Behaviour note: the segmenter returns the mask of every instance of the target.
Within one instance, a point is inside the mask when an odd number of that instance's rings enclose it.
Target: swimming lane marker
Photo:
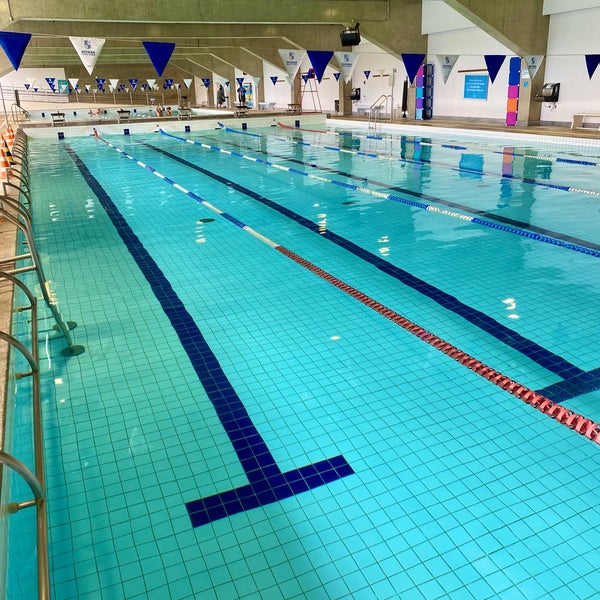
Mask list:
[[[112,220],[119,233],[146,277],[177,334],[204,389],[213,406],[220,421],[231,442],[247,478],[248,484],[216,494],[187,502],[186,507],[192,526],[196,527],[252,509],[279,501],[333,482],[355,472],[342,455],[336,456],[284,472],[279,467],[243,404],[197,325],[148,252],[140,243],[103,189],[77,157],[76,162]],[[236,219],[177,184],[151,167],[101,138],[95,133],[97,138],[141,167],[178,189],[229,221],[241,227],[258,239],[274,247],[274,243]]]
[[[513,227],[456,212],[443,209],[424,202],[420,202],[399,196],[344,182],[330,179],[305,171],[277,164],[270,161],[246,155],[239,152],[228,150],[215,146],[177,136],[160,129],[161,134],[168,137],[213,151],[267,166],[289,173],[302,176],[380,198],[386,200],[397,202],[452,218],[457,218],[466,222],[503,231],[552,245],[561,247],[600,258],[600,251],[571,242],[554,238],[544,234]]]
[[[433,334],[394,311],[284,247],[259,234],[253,229],[208,203],[190,192],[185,192],[189,195],[244,229],[282,254],[389,320],[414,335],[487,380],[546,415],[600,445],[600,424],[570,410],[506,376]],[[251,495],[256,493],[256,487],[251,480],[250,485],[189,503],[193,510],[198,510],[198,525],[215,520],[210,514],[209,508],[215,506],[216,519],[245,510],[248,505],[243,503],[238,493]],[[342,455],[313,465],[289,472],[291,478],[305,477],[308,471],[312,472],[312,468],[319,464],[331,478],[334,470],[337,479],[354,472]],[[288,474],[279,472],[279,476],[275,471],[277,487],[282,486],[280,493],[288,493],[286,486],[292,482],[288,480]],[[319,485],[330,482],[322,480],[322,474],[310,479],[314,482],[322,481]],[[97,138],[116,150],[124,152],[101,138]],[[224,496],[231,505],[229,509],[224,506]],[[140,161],[124,153],[129,158],[141,165]],[[266,485],[266,481],[260,480],[260,486]],[[151,173],[155,170],[144,165]],[[263,445],[262,438],[255,432]],[[273,491],[267,497],[272,498]],[[171,181],[163,177],[166,182]],[[304,484],[298,483],[301,488]]]

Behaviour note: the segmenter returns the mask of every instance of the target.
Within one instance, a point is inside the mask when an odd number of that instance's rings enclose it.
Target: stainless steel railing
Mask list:
[[[34,499],[8,503],[8,512],[12,514],[23,509],[35,506],[36,510],[38,591],[38,600],[50,600],[48,548],[48,534],[43,447],[43,435],[41,405],[37,320],[37,299],[21,281],[11,274],[0,271],[0,277],[8,280],[23,291],[29,301],[29,305],[16,309],[20,311],[31,310],[31,349],[29,350],[16,338],[0,330],[0,338],[8,343],[10,347],[19,351],[26,359],[30,367],[30,371],[14,373],[16,378],[32,377],[33,428],[34,454],[35,473],[31,472],[29,468],[2,448],[0,452],[0,463],[9,467],[19,474],[26,482],[34,495]]]

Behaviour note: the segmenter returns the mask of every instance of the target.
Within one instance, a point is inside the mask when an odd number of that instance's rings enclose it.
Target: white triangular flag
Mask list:
[[[90,75],[91,75],[99,55],[105,42],[106,39],[77,37],[69,37],[70,41],[77,52],[84,66]]]

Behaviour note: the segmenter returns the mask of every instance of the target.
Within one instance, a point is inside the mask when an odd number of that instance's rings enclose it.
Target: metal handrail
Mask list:
[[[368,126],[370,131],[373,116],[374,114],[374,119],[373,126],[376,131],[377,120],[379,109],[385,104],[387,110],[387,104],[389,100],[392,96],[383,94],[369,107],[369,119]],[[390,122],[392,120],[390,116]]]
[[[51,296],[49,283],[45,277],[42,265],[32,233],[31,216],[25,208],[13,198],[4,195],[0,197],[0,214],[12,224],[21,230],[25,238],[30,254],[16,256],[8,260],[23,260],[30,259],[33,263],[29,266],[10,270],[9,274],[13,274],[35,270],[39,282],[42,295],[53,316],[57,326],[63,335],[67,343],[67,347],[62,350],[62,354],[66,356],[74,356],[84,352],[84,346],[74,344],[69,330],[75,327],[77,323],[71,322],[65,323],[59,311],[55,301]],[[3,204],[6,204],[16,211],[20,218],[16,217],[4,208]],[[8,262],[5,258],[3,263]]]
[[[34,500],[10,503],[8,509],[10,513],[32,506],[36,506],[37,554],[38,580],[38,600],[49,600],[50,596],[49,575],[47,511],[45,493],[45,474],[43,450],[43,436],[41,404],[37,320],[37,299],[23,283],[11,274],[0,271],[0,277],[7,279],[22,290],[28,298],[30,305],[25,307],[20,307],[19,310],[31,310],[31,352],[22,343],[12,336],[0,331],[0,337],[22,353],[30,365],[30,371],[16,374],[17,378],[32,376],[33,428],[35,475],[22,463],[4,450],[0,450],[0,463],[5,464],[17,472],[29,486],[34,495]]]

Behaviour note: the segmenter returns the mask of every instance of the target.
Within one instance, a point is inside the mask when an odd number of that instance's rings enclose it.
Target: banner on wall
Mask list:
[[[159,77],[161,77],[164,70],[171,57],[176,45],[175,43],[169,42],[160,42],[142,41],[144,47]]]
[[[306,55],[306,50],[284,49],[279,49],[278,52],[284,64],[285,68],[290,80],[293,80],[301,65]]]
[[[505,55],[484,55],[484,59],[487,67],[490,80],[492,84],[493,84],[498,73],[503,64],[506,57]]]
[[[96,38],[74,37],[69,37],[70,40],[88,74],[91,75],[95,66],[96,62],[105,42],[105,39]]]
[[[446,83],[450,74],[452,71],[460,55],[436,55],[436,57],[438,64],[444,83]]]
[[[528,56],[524,56],[523,58],[526,64],[529,75],[532,80],[535,76],[544,59],[544,55],[530,55]]]
[[[32,34],[16,32],[0,32],[0,45],[3,49],[7,57],[15,70],[18,70],[24,53],[29,42]]]
[[[341,73],[344,77],[344,80],[347,84],[351,79],[359,57],[359,54],[355,52],[335,52],[334,55],[340,67]],[[339,72],[336,79],[339,79]]]
[[[468,99],[487,100],[488,92],[489,76],[485,75],[465,75],[463,98]]]

